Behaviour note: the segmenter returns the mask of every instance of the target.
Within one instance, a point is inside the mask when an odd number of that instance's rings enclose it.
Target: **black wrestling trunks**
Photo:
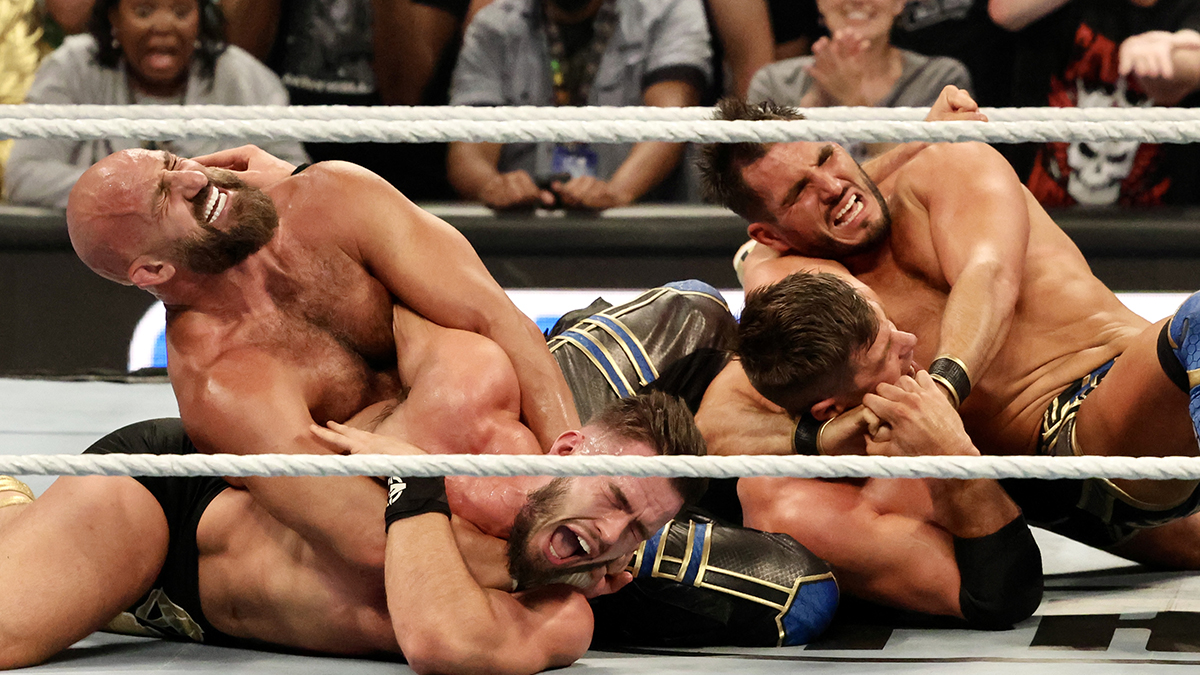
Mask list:
[[[1105,478],[1090,478],[1081,480],[1003,479],[1001,484],[1021,509],[1029,523],[1097,548],[1108,549],[1127,541],[1139,530],[1159,526],[1200,511],[1200,490],[1196,490],[1181,503],[1164,507],[1138,501]],[[1040,456],[1076,456],[1080,454],[1075,437],[1076,415],[1080,405],[1108,373],[1114,362],[1110,361],[1069,386],[1051,402],[1043,416],[1038,451]]]
[[[113,632],[196,642],[221,646],[245,646],[248,642],[219,632],[208,623],[201,611],[198,572],[197,526],[204,511],[213,498],[231,486],[220,477],[134,477],[159,501],[169,526],[168,551],[162,568],[150,591],[110,623],[107,629]],[[109,434],[92,445],[84,454],[191,454],[197,452],[177,418],[165,418],[135,423]]]

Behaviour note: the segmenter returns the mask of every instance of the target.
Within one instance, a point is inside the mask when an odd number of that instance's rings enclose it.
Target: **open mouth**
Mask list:
[[[209,224],[215,222],[225,209],[229,199],[229,195],[215,186],[210,186],[208,194],[201,212],[204,223]]]
[[[833,220],[834,227],[841,227],[853,222],[855,218],[859,215],[865,206],[860,196],[856,194],[852,194],[846,201],[841,208],[834,213]]]
[[[591,555],[592,547],[586,539],[570,528],[564,525],[555,529],[548,542],[548,547],[552,562],[559,564],[575,558]]]

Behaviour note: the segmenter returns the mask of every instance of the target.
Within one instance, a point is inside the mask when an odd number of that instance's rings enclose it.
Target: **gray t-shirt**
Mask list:
[[[554,102],[548,51],[540,0],[498,0],[481,10],[468,26],[453,78],[450,95],[450,105],[493,106],[551,106]],[[697,70],[706,80],[712,78],[707,24],[701,0],[617,0],[618,24],[608,43],[588,97],[588,105],[605,106],[643,105],[642,91],[666,70],[681,66]],[[535,177],[550,175],[553,143],[504,145],[499,165],[500,171],[525,170]],[[597,176],[608,180],[628,155],[631,144],[593,144],[597,157]]]
[[[945,85],[953,85],[971,91],[971,79],[965,67],[959,60],[947,57],[929,57],[902,49],[902,72],[891,92],[878,103],[876,107],[925,107],[933,105]],[[814,82],[805,70],[815,61],[812,56],[801,56],[766,65],[755,73],[748,91],[748,101],[757,102],[770,99],[781,105],[797,106]]]
[[[111,138],[91,141],[77,141],[54,139],[15,140],[5,171],[5,192],[14,204],[64,208],[70,191],[81,174],[95,162],[116,151],[143,146],[139,140]],[[67,38],[41,65],[26,99],[27,103],[121,105],[162,102],[135,96],[129,87],[123,59],[115,69],[102,66],[95,60],[96,44],[91,35],[75,35]],[[209,81],[199,75],[199,63],[193,63],[182,104],[258,105],[288,105],[287,93],[278,77],[248,53],[230,45],[217,60],[213,79]],[[237,140],[172,141],[168,149],[184,157],[191,157],[241,145]],[[290,162],[303,163],[309,160],[299,143],[286,141],[261,144],[267,151]]]
[[[875,107],[927,107],[935,103],[945,85],[953,85],[971,91],[970,76],[965,66],[958,60],[947,57],[930,57],[900,49],[902,57],[902,73],[891,91]],[[805,70],[815,61],[810,55],[788,59],[767,65],[756,72],[748,89],[748,100],[753,103],[769,100],[781,105],[799,106],[802,98],[815,83]],[[862,143],[849,143],[845,147],[856,160],[862,162],[869,158],[868,147]]]

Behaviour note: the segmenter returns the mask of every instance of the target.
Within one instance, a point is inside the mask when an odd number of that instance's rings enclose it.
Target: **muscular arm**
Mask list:
[[[772,454],[787,455],[792,453],[791,440],[795,425],[783,410],[768,401],[755,391],[738,362],[734,361],[727,365],[708,387],[695,417],[697,425],[705,439],[710,454],[717,455]]]
[[[881,603],[928,613],[962,617],[959,599],[960,574],[954,560],[953,535],[924,518],[888,508],[876,502],[863,488],[850,482],[784,478],[744,478],[738,485],[746,526],[766,531],[787,533],[832,566],[841,588],[856,596]],[[930,500],[921,483],[894,480],[890,486],[896,500],[912,504]]]
[[[171,375],[186,431],[202,452],[246,455],[275,453],[332,454],[332,447],[321,443],[308,431],[312,421],[302,382],[294,370],[261,353],[249,352],[227,356],[216,366],[199,372],[181,373],[185,357],[174,349],[171,354]],[[385,539],[379,518],[362,516],[381,513],[385,503],[385,488],[369,477],[247,477],[231,481],[245,486],[272,516],[304,537],[310,544],[332,551],[348,564],[375,570],[382,569]]]
[[[347,225],[345,245],[349,254],[357,259],[405,305],[436,324],[484,335],[499,345],[512,361],[520,387],[522,415],[544,450],[566,429],[577,428],[579,423],[566,382],[548,350],[539,328],[515,306],[489,273],[467,240],[455,228],[417,207],[376,176],[352,165],[332,162],[320,165],[324,170],[313,174],[314,186]]]
[[[974,382],[979,379],[1003,343],[1012,320],[1024,272],[1026,251],[1030,235],[1029,212],[1023,187],[1008,163],[990,146],[975,143],[933,146],[913,160],[915,169],[909,174],[922,176],[909,184],[915,197],[928,209],[929,226],[934,254],[950,293],[942,317],[940,338],[936,354],[950,354],[963,361]],[[904,193],[904,182],[897,182],[897,192]]]
[[[388,531],[385,576],[388,606],[399,646],[415,673],[510,673],[519,675],[571,664],[585,652],[591,640],[592,616],[586,601],[580,593],[558,586],[517,594],[482,588],[471,576],[457,548],[449,520],[439,514],[426,514],[394,522]]]

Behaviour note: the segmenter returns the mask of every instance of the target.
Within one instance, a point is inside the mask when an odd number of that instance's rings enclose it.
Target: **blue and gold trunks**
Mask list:
[[[1134,498],[1103,477],[1080,480],[1004,479],[1001,484],[1022,510],[1028,522],[1097,548],[1111,548],[1128,540],[1140,530],[1155,527],[1190,515],[1200,509],[1200,490],[1194,490],[1182,503],[1167,505],[1148,504]],[[1038,456],[1076,456],[1080,454],[1075,433],[1076,416],[1081,404],[1100,383],[1115,362],[1110,361],[1068,387],[1052,401],[1043,416],[1039,441]]]

